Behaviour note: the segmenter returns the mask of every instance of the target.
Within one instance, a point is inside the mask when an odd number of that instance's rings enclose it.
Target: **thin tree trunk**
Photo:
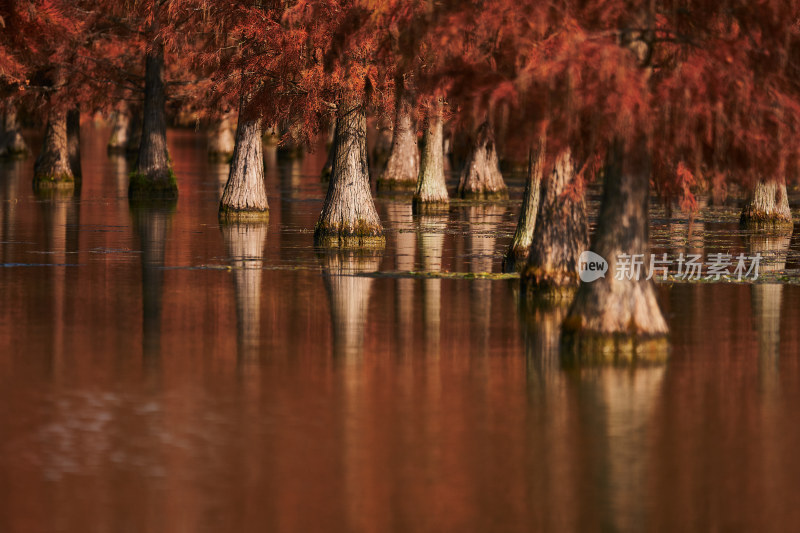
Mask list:
[[[792,225],[792,215],[789,206],[785,179],[781,178],[777,180],[759,180],[749,195],[740,217],[740,224],[745,227],[756,228],[766,228]]]
[[[36,189],[70,188],[74,187],[74,176],[70,164],[67,129],[67,112],[53,107],[49,112],[43,146],[34,166],[34,185]]]
[[[390,119],[384,116],[379,116],[375,123],[375,132],[376,138],[370,153],[370,168],[372,172],[379,175],[385,170],[391,150],[393,137],[393,126]]]
[[[334,124],[334,131],[331,136],[331,140],[327,155],[326,161],[321,172],[321,181],[329,181],[333,171],[333,167],[335,159],[336,140],[335,127],[335,121]]]
[[[5,112],[0,115],[0,158],[19,158],[26,157],[30,151],[21,133],[19,122],[18,124],[16,109],[10,105],[6,107]]]
[[[117,106],[112,115],[112,120],[111,133],[107,147],[108,153],[118,153],[127,151],[129,143],[131,140],[131,114],[127,103],[123,100]]]
[[[530,151],[527,177],[523,197],[523,201],[517,226],[511,243],[503,261],[503,272],[510,272],[522,270],[526,265],[534,233],[540,200],[540,192],[545,156],[545,137],[541,136]]]
[[[402,80],[398,80],[396,85],[395,120],[391,145],[391,150],[386,167],[377,181],[377,189],[414,189],[416,186],[420,163],[420,156],[417,144],[417,134],[413,116],[414,108],[410,93],[404,86]]]
[[[648,252],[648,192],[650,176],[650,163],[645,139],[641,136],[626,149],[619,140],[610,148],[604,181],[602,202],[598,219],[598,224],[590,249],[604,258],[609,263],[606,275],[592,282],[582,282],[563,326],[563,337],[566,355],[581,358],[598,358],[603,361],[620,359],[631,360],[635,357],[662,360],[666,355],[665,336],[668,332],[668,327],[659,307],[652,280],[646,280],[645,267],[638,278],[634,275],[615,278],[620,254],[641,254],[644,258]]]
[[[500,170],[493,129],[488,121],[480,125],[477,130],[460,177],[457,194],[462,198],[473,198],[477,199],[494,198],[508,198],[507,189]]]
[[[226,162],[231,160],[235,147],[235,138],[232,129],[230,114],[226,113],[219,121],[215,122],[211,130],[208,135],[208,151],[209,159],[213,161]]]
[[[164,60],[164,45],[160,40],[156,40],[146,54],[145,85],[145,94],[141,140],[138,153],[137,170],[130,178],[129,197],[148,197],[171,198],[177,197],[178,191],[176,182],[170,166],[166,138],[166,125],[165,108],[166,98],[164,76],[165,67]]]
[[[68,153],[70,165],[72,171],[75,178],[78,179],[82,176],[81,165],[80,138],[80,111],[77,107],[70,109],[67,113],[67,131]]]
[[[522,289],[536,293],[536,298],[557,299],[571,296],[579,284],[579,255],[589,247],[589,231],[585,203],[583,193],[567,190],[574,184],[575,176],[573,161],[570,150],[564,150],[557,158],[553,169],[548,178],[542,183],[541,199],[527,266],[521,277]]]
[[[221,220],[263,220],[269,218],[269,209],[264,180],[264,169],[262,139],[262,120],[260,116],[252,116],[246,111],[243,97],[240,107],[235,146],[229,172],[229,176],[220,203],[219,216]]]
[[[315,230],[315,243],[322,246],[339,247],[383,247],[385,243],[382,226],[370,191],[366,144],[366,120],[363,102],[353,97],[345,97],[339,100],[336,123],[335,146],[335,155],[332,174],[322,212]]]
[[[443,126],[442,110],[443,104],[441,99],[437,99],[432,105],[427,117],[423,140],[423,149],[416,191],[413,198],[413,205],[415,212],[446,209],[449,203],[444,171]]]

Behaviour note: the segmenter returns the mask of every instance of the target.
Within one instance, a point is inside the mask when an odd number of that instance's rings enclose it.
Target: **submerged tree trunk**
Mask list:
[[[219,121],[215,122],[211,130],[208,134],[208,151],[209,159],[213,161],[227,162],[231,160],[235,147],[235,139],[232,130],[230,115],[226,113]]]
[[[488,120],[478,127],[463,169],[461,175],[458,187],[458,195],[462,198],[507,198],[507,189],[500,170],[493,129]]]
[[[541,136],[529,153],[528,171],[518,223],[511,243],[503,261],[503,272],[510,272],[522,270],[526,265],[534,233],[540,200],[540,192],[545,156],[545,138]]]
[[[366,144],[366,120],[364,106],[360,99],[345,97],[340,100],[337,113],[335,140],[335,152],[333,170],[322,212],[315,230],[315,243],[320,246],[343,247],[358,247],[383,246],[385,242],[383,230],[370,190]]]
[[[0,115],[0,158],[11,158],[26,157],[29,153],[29,149],[22,135],[15,108],[11,106],[7,106],[5,112]]]
[[[142,128],[142,135],[138,153],[137,169],[131,176],[129,188],[129,198],[145,197],[176,198],[178,192],[177,185],[170,166],[166,138],[166,125],[165,108],[166,98],[164,76],[164,44],[158,39],[146,53],[145,86],[145,95]]]
[[[70,164],[67,129],[67,112],[53,107],[49,113],[43,145],[40,153],[36,160],[34,167],[34,188],[39,189],[64,188],[70,188],[74,186],[74,175]]]
[[[248,116],[242,102],[241,106],[236,135],[236,141],[227,182],[220,203],[219,214],[220,220],[263,220],[269,218],[269,209],[264,180],[264,169],[262,139],[262,120],[260,116]]]
[[[565,150],[559,155],[549,176],[542,184],[541,199],[527,266],[521,277],[522,289],[537,293],[536,296],[554,299],[570,296],[579,283],[579,255],[588,248],[589,234],[587,217],[583,193],[569,190],[574,184],[575,176],[573,160],[570,150]]]
[[[740,217],[740,224],[745,227],[764,228],[792,225],[792,217],[788,201],[785,179],[767,181],[759,180],[749,195]]]
[[[67,132],[68,154],[71,169],[75,178],[79,178],[82,176],[81,165],[80,138],[80,110],[77,108],[72,108],[67,113]]]
[[[603,195],[597,226],[590,249],[604,258],[609,266],[605,276],[591,282],[582,282],[563,326],[563,336],[566,356],[589,357],[605,361],[619,358],[630,360],[636,357],[651,359],[663,359],[666,355],[666,343],[664,337],[668,332],[668,327],[659,307],[653,281],[646,279],[646,265],[638,276],[628,268],[619,279],[615,278],[622,253],[632,258],[637,253],[644,259],[648,252],[648,192],[650,176],[650,163],[645,139],[641,136],[626,149],[618,139],[610,149],[604,178]]]
[[[416,212],[446,209],[449,203],[444,171],[443,126],[442,110],[443,104],[441,99],[436,100],[429,111],[424,132],[423,143],[423,148],[417,185],[412,204]]]
[[[417,134],[413,114],[414,109],[410,94],[403,85],[402,80],[398,80],[395,107],[395,119],[392,137],[390,154],[385,168],[377,181],[377,189],[415,189],[419,172],[420,160],[419,150],[417,144]]]

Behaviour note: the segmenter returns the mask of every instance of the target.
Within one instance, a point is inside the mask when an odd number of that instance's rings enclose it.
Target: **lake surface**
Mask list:
[[[786,284],[690,283],[660,284],[659,297],[671,329],[671,357],[664,366],[563,368],[557,351],[561,309],[537,310],[519,303],[518,280],[445,279],[397,274],[404,272],[497,272],[517,219],[522,180],[510,179],[512,201],[499,204],[454,204],[445,215],[413,217],[407,196],[377,199],[388,242],[383,252],[327,253],[313,249],[313,230],[326,188],[317,177],[326,155],[320,151],[295,162],[279,162],[267,153],[268,225],[219,226],[217,203],[228,167],[207,162],[203,134],[171,130],[168,139],[181,194],[176,206],[129,206],[126,159],[106,156],[107,130],[86,124],[83,130],[83,183],[79,196],[39,199],[31,192],[32,160],[0,164],[0,532],[406,531],[785,531],[800,524],[800,285]],[[753,235],[737,230],[735,208],[706,208],[691,225],[686,217],[667,220],[662,209],[653,210],[653,247],[655,252],[762,252],[768,275],[796,279],[800,246],[793,235]]]

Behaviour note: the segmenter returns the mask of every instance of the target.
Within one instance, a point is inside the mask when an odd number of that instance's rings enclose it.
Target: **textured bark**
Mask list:
[[[540,201],[540,193],[545,157],[545,138],[541,137],[530,150],[528,169],[521,210],[516,229],[511,243],[503,261],[503,272],[511,272],[521,270],[526,266],[530,248],[533,238]]]
[[[398,82],[395,106],[395,119],[392,137],[390,154],[385,168],[377,181],[377,189],[403,189],[410,190],[415,188],[419,172],[420,160],[419,150],[417,144],[417,134],[413,114],[414,108],[410,93],[403,88],[402,82]]]
[[[370,159],[369,163],[371,172],[380,175],[385,169],[391,151],[393,136],[393,126],[391,120],[387,117],[379,116],[375,124],[375,139],[370,152]]]
[[[237,321],[237,341],[240,361],[245,362],[257,359],[260,336],[260,313],[263,253],[268,231],[267,223],[234,223],[236,224],[222,224],[221,229],[233,270],[233,276]]]
[[[80,138],[80,112],[78,108],[72,108],[67,113],[67,132],[68,154],[71,169],[75,178],[79,178],[82,176],[81,165]]]
[[[147,52],[145,70],[145,94],[141,140],[139,148],[136,173],[132,174],[129,189],[129,197],[148,197],[171,198],[177,197],[177,185],[170,166],[166,138],[166,125],[165,108],[166,98],[164,76],[164,44],[158,39]]]
[[[254,117],[246,114],[243,108],[238,121],[235,146],[229,172],[228,180],[220,202],[219,215],[220,219],[237,220],[267,219],[269,215],[269,209],[264,180],[264,169],[262,139],[262,120],[259,116]]]
[[[315,243],[322,246],[343,247],[356,247],[383,246],[385,242],[382,226],[370,191],[366,147],[366,119],[363,104],[360,100],[352,98],[342,98],[338,104],[335,140],[335,155],[332,174],[322,212],[315,230]]]
[[[608,271],[604,277],[590,283],[581,283],[563,327],[566,355],[601,360],[632,360],[636,357],[659,360],[666,357],[666,345],[664,337],[669,330],[659,307],[652,280],[648,281],[643,274],[638,280],[614,279],[619,254],[648,254],[648,192],[650,176],[650,163],[645,139],[640,137],[632,141],[627,151],[619,140],[610,148],[603,186],[603,196],[596,230],[590,249],[608,261]]]
[[[230,115],[226,114],[219,121],[215,122],[211,130],[208,135],[208,152],[209,158],[213,161],[230,161],[232,157],[235,147],[235,140]]]
[[[500,170],[493,129],[488,121],[479,126],[471,143],[470,151],[460,177],[457,193],[461,198],[507,198],[507,189]]]
[[[521,277],[522,289],[535,292],[537,297],[544,297],[549,299],[571,296],[573,291],[579,284],[579,255],[589,247],[589,233],[585,203],[583,193],[577,194],[568,188],[574,184],[575,175],[573,162],[570,150],[565,150],[557,157],[553,170],[542,184],[541,199],[527,266]]]
[[[331,141],[328,150],[326,161],[322,169],[321,174],[321,181],[329,181],[333,171],[333,167],[335,159],[336,140],[335,129],[335,123],[334,126],[334,132],[331,137]]]
[[[375,279],[354,274],[376,271],[380,264],[381,252],[376,250],[358,252],[352,251],[337,251],[325,255],[323,259],[323,280],[329,296],[331,317],[333,329],[333,349],[335,357],[359,358],[363,352],[365,326],[367,321],[370,292]]]
[[[781,179],[767,181],[759,180],[748,196],[740,218],[740,224],[746,227],[765,227],[792,226],[792,216],[789,205],[785,179]]]
[[[74,175],[70,165],[67,130],[67,112],[54,107],[49,111],[45,136],[40,154],[37,158],[34,167],[34,187],[38,189],[59,188],[70,188],[74,186]]]
[[[21,133],[21,129],[17,119],[16,109],[11,106],[7,106],[5,112],[0,115],[0,158],[11,158],[26,157],[29,153],[29,149]]]
[[[416,212],[425,211],[447,209],[449,201],[444,171],[444,163],[442,102],[440,98],[434,103],[429,111],[424,132],[423,143],[423,148],[417,185],[412,204]]]

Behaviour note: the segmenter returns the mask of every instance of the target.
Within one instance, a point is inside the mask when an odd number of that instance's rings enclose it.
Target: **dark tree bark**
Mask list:
[[[301,124],[293,123],[291,124],[283,124],[279,129],[279,133],[278,156],[282,159],[299,159],[303,157],[304,153],[302,142]]]
[[[72,108],[67,113],[67,132],[68,154],[71,169],[75,178],[78,179],[82,176],[81,165],[80,138],[80,110],[77,108]]]
[[[369,165],[372,172],[379,175],[385,170],[391,150],[393,135],[393,126],[391,120],[387,117],[383,116],[379,116],[375,123],[375,138],[370,155]]]
[[[333,167],[335,159],[336,136],[335,131],[335,121],[334,123],[334,131],[330,138],[331,138],[330,145],[328,148],[327,158],[321,172],[321,181],[329,181],[333,171]]]
[[[36,160],[34,167],[34,189],[47,189],[70,188],[74,187],[74,175],[71,168],[69,154],[67,128],[67,112],[54,107],[49,112],[43,145],[40,153]]]
[[[170,167],[166,136],[166,125],[165,108],[166,98],[164,76],[165,69],[163,44],[158,38],[146,54],[145,83],[145,93],[141,140],[138,153],[137,169],[131,176],[129,188],[129,197],[134,198],[141,197],[176,198],[178,193],[177,183]]]
[[[392,134],[391,149],[387,163],[377,182],[378,189],[393,189],[410,190],[415,188],[419,172],[420,160],[419,150],[417,144],[417,134],[413,114],[414,108],[411,94],[403,85],[402,80],[398,80],[396,84],[395,118],[394,127]]]
[[[27,157],[30,151],[21,133],[21,129],[17,119],[16,109],[12,106],[7,106],[5,112],[0,115],[0,158],[20,158]]]
[[[534,233],[540,200],[540,192],[545,156],[545,137],[541,136],[529,152],[529,163],[522,204],[517,226],[511,243],[503,261],[503,272],[510,272],[522,270],[526,265]]]
[[[527,266],[521,276],[522,288],[530,293],[535,293],[537,298],[558,299],[572,296],[579,283],[579,255],[589,247],[589,231],[584,197],[582,192],[570,191],[569,187],[574,184],[575,175],[573,159],[569,150],[565,150],[557,157],[553,170],[542,184],[541,199]]]
[[[650,163],[645,140],[641,135],[627,147],[617,140],[610,149],[604,178],[603,195],[597,226],[590,249],[604,258],[609,263],[606,276],[589,283],[581,283],[563,326],[564,353],[569,357],[606,359],[630,361],[635,358],[660,360],[666,357],[666,336],[668,327],[659,307],[652,280],[646,280],[645,269],[639,279],[615,279],[618,255],[648,254],[648,192],[650,177]]]
[[[332,174],[322,212],[315,230],[315,243],[320,246],[341,247],[383,247],[385,243],[382,226],[370,191],[366,145],[366,120],[363,101],[352,97],[343,97],[338,103],[335,140],[335,155]]]
[[[457,193],[459,197],[479,199],[492,198],[507,198],[507,189],[500,170],[493,129],[488,121],[479,126],[471,143],[470,150],[460,177]]]
[[[230,114],[225,114],[220,120],[215,122],[208,135],[208,154],[211,161],[227,162],[231,160],[235,147],[235,140],[231,121]]]
[[[241,106],[236,135],[236,142],[230,167],[228,180],[220,202],[219,215],[221,220],[264,220],[269,218],[269,209],[264,180],[264,167],[262,141],[262,120],[260,116],[254,116],[246,111],[243,98]]]
[[[430,108],[426,122],[423,139],[423,148],[417,185],[412,204],[415,212],[431,211],[447,209],[449,202],[444,170],[443,125],[442,111],[443,103],[439,98]]]
[[[789,205],[785,179],[775,180],[759,180],[749,194],[740,218],[740,224],[745,227],[756,228],[766,228],[784,226],[792,227],[792,217]]]

